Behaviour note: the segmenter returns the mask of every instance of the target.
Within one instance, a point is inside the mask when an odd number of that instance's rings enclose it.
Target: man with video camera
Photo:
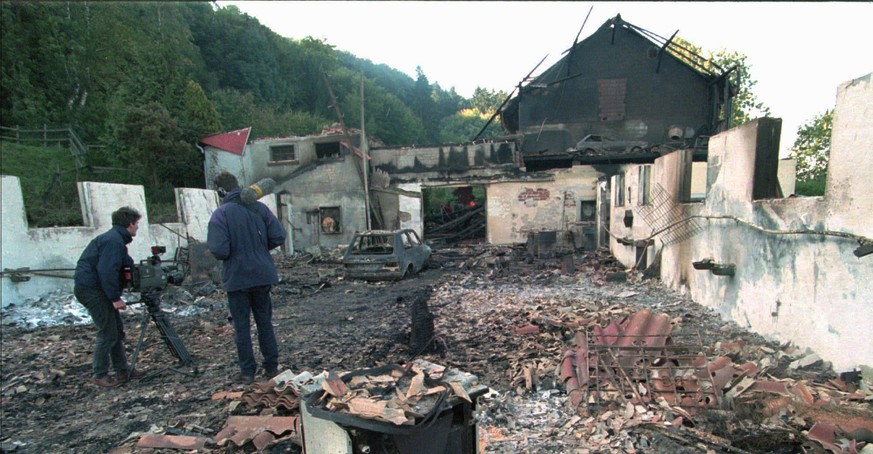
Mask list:
[[[93,369],[94,383],[105,388],[112,388],[126,381],[129,373],[131,378],[139,378],[145,373],[137,370],[129,371],[123,341],[125,336],[123,324],[119,311],[127,307],[121,297],[124,284],[124,268],[132,266],[134,262],[128,254],[127,247],[137,232],[141,215],[134,208],[122,207],[112,213],[112,229],[95,237],[87,246],[78,260],[74,276],[74,293],[77,299],[88,311],[97,330],[96,343],[93,354]],[[115,372],[115,377],[108,375],[110,363]]]
[[[237,349],[240,372],[233,381],[248,385],[253,382],[257,366],[253,350],[250,329],[250,317],[254,316],[265,373],[271,378],[278,373],[278,348],[272,324],[272,303],[270,295],[271,286],[278,282],[278,275],[270,251],[284,243],[286,232],[274,214],[254,196],[241,190],[235,176],[227,172],[223,172],[215,178],[214,183],[223,200],[221,204],[212,215],[208,225],[207,246],[215,257],[223,262],[222,277],[222,286],[227,293],[228,305],[234,329],[234,338]]]

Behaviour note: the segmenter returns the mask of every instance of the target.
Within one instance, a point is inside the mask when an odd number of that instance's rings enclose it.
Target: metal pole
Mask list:
[[[368,143],[365,130],[365,119],[364,96],[364,78],[362,73],[360,85],[361,93],[361,146],[363,166],[363,179],[365,203],[366,230],[371,230],[370,207],[369,184],[368,180],[369,166],[369,156]]]

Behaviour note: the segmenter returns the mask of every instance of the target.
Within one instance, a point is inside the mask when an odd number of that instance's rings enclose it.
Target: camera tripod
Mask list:
[[[190,376],[196,376],[199,372],[185,346],[160,307],[160,294],[158,291],[150,290],[141,293],[141,300],[144,304],[145,308],[141,323],[141,329],[138,342],[133,354],[130,368],[128,374],[128,380],[135,367],[138,355],[143,345],[149,319],[151,319],[157,327],[163,340],[172,354],[178,361],[181,366],[192,368],[191,372],[172,367],[168,368],[175,372]]]

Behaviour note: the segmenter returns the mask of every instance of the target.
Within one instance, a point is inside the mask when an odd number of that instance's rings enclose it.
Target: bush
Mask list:
[[[805,196],[823,196],[825,192],[826,180],[826,173],[810,180],[796,181],[795,190],[796,195]]]

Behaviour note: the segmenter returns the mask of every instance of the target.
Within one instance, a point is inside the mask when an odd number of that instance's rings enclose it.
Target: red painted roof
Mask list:
[[[225,133],[208,136],[200,139],[201,143],[242,156],[251,130],[251,126],[243,129],[232,131]]]

